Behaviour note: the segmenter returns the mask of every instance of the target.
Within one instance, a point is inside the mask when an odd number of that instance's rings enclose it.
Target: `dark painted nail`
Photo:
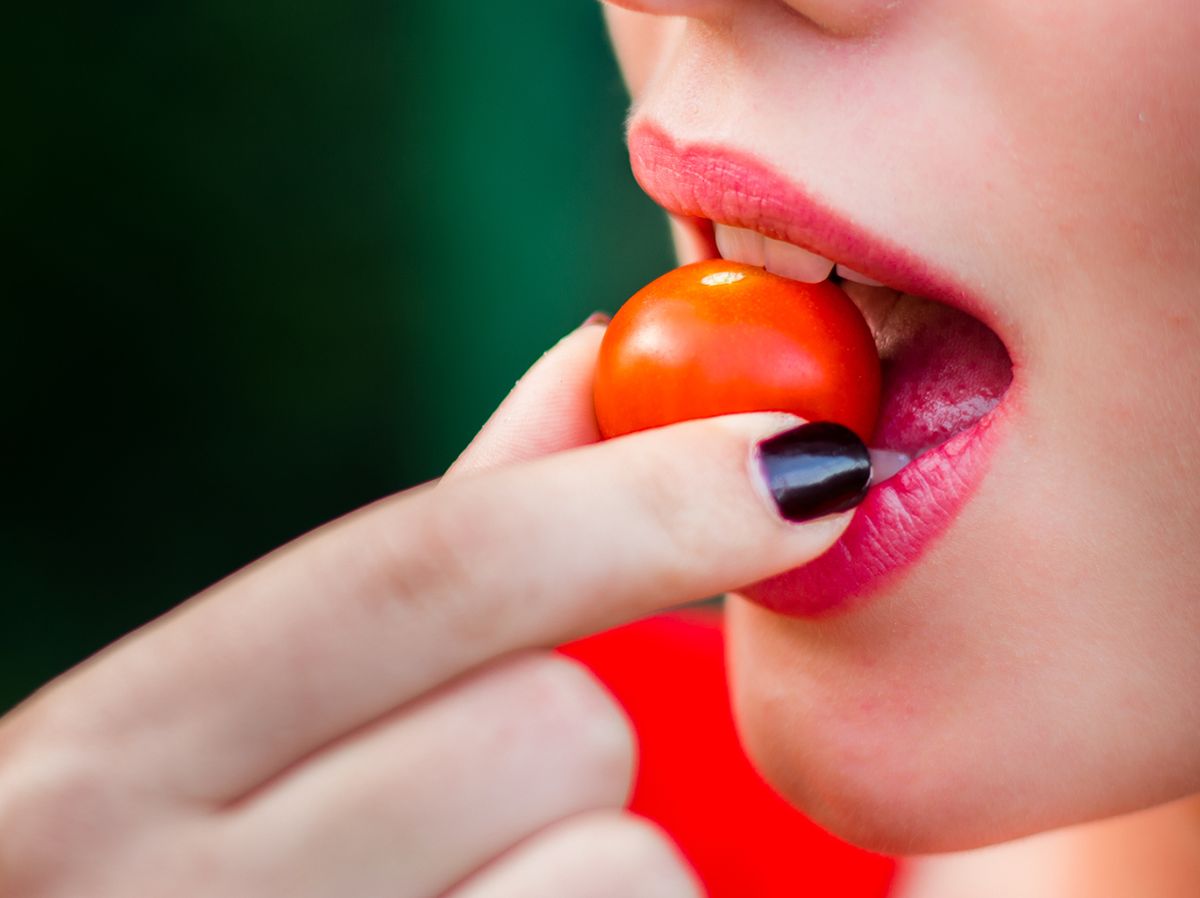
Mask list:
[[[771,494],[782,516],[789,521],[805,521],[854,508],[865,498],[871,477],[871,465],[868,449],[853,431],[839,424],[817,422],[805,424],[768,439],[759,445],[760,464]]]
[[[604,312],[600,311],[596,311],[586,318],[580,327],[585,327],[596,324],[608,325],[611,321],[611,316]]]

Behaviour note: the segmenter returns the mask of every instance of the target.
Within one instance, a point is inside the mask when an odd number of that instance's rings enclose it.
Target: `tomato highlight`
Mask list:
[[[655,280],[631,297],[613,318],[602,341],[595,380],[595,411],[602,436],[608,438],[691,419],[754,411],[785,411],[810,421],[832,421],[848,427],[868,443],[874,431],[880,403],[881,379],[880,361],[870,329],[851,299],[831,281],[809,284],[783,278],[756,267],[718,259],[683,266]]]

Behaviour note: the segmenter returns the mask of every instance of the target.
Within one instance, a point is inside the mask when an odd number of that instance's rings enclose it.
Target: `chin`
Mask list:
[[[833,834],[865,849],[898,856],[966,850],[1157,805],[1196,791],[1199,785],[1173,776],[1162,759],[1142,755],[1148,740],[1126,752],[1088,727],[1086,702],[1071,719],[1053,696],[1043,700],[1000,665],[988,672],[964,639],[957,642],[964,654],[957,657],[943,628],[933,644],[927,632],[874,609],[886,607],[886,600],[845,618],[816,622],[779,615],[746,600],[730,598],[729,639],[734,710],[741,738],[754,765],[788,801]],[[905,595],[910,606],[921,602]]]
[[[754,687],[741,689],[735,676],[734,703],[739,733],[753,764],[786,799],[819,825],[846,841],[871,851],[898,856],[969,849],[1019,835],[982,812],[983,807],[995,804],[982,796],[968,764],[964,771],[959,759],[936,747],[943,738],[926,732],[915,742],[903,707],[884,707],[865,695],[857,700],[847,699],[845,687],[812,700],[807,690],[766,682],[756,667]],[[736,639],[744,639],[747,622],[739,621]],[[840,714],[834,703],[854,709]],[[755,608],[748,614],[763,614]]]

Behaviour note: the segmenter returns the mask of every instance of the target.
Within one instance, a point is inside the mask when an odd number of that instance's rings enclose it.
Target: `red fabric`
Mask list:
[[[640,767],[631,808],[665,827],[697,870],[713,898],[883,898],[894,874],[894,861],[854,848],[822,830],[779,798],[753,769],[736,739],[726,685],[722,632],[718,613],[695,612],[651,619],[565,646],[562,651],[586,664],[618,698],[634,722],[640,740]]]

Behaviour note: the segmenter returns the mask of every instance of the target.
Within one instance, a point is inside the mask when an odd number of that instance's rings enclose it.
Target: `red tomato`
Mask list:
[[[602,342],[595,381],[595,407],[601,433],[606,438],[686,420],[742,412],[783,410],[810,420],[843,423],[868,443],[874,430],[880,402],[880,362],[869,327],[850,298],[833,283],[806,284],[773,275],[763,269],[717,259],[677,268],[638,291],[615,315]]]

